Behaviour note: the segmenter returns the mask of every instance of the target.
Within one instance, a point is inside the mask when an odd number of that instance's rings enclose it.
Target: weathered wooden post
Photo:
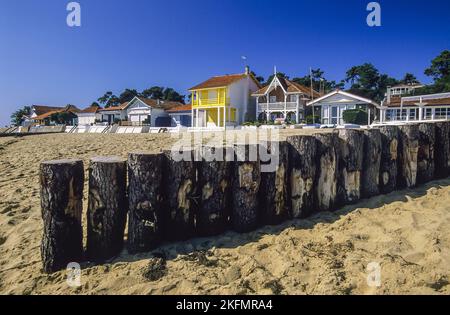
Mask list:
[[[128,251],[131,253],[143,252],[151,250],[160,244],[163,236],[163,229],[164,225],[162,211],[162,192],[163,188],[162,184],[164,155],[162,153],[156,154],[141,152],[134,152],[128,154],[128,176],[129,186],[128,190],[129,208],[128,237]]]
[[[376,129],[369,129],[364,131],[364,151],[363,168],[361,186],[361,194],[363,198],[369,198],[377,195],[380,193],[379,188],[379,179],[381,160],[381,135],[380,130]]]
[[[439,122],[435,124],[435,171],[435,178],[444,178],[450,175],[450,140],[449,136],[450,130],[448,122]]]
[[[435,124],[431,123],[420,123],[419,126],[419,146],[417,168],[417,183],[420,184],[426,183],[434,179],[435,169],[435,160],[434,156],[435,148],[434,149],[435,141]]]
[[[399,127],[399,132],[400,138],[399,145],[398,174],[397,183],[399,188],[406,188],[415,187],[417,180],[417,162],[419,147],[419,124],[411,124],[409,125],[404,125]]]
[[[334,132],[332,133],[319,133],[314,135],[318,142],[317,147],[317,166],[316,183],[315,187],[316,193],[315,201],[318,211],[328,211],[335,210],[337,203],[337,188],[338,166],[338,134]]]
[[[259,208],[258,195],[260,187],[261,177],[261,171],[258,153],[258,146],[255,144],[237,144],[234,146],[235,152],[235,161],[233,167],[232,194],[233,203],[232,208],[231,221],[233,229],[238,232],[247,232],[255,229],[258,225],[260,217],[258,209]]]
[[[397,179],[398,171],[397,166],[398,154],[399,132],[398,126],[383,126],[379,127],[381,135],[381,154],[380,177],[379,181],[380,193],[385,194],[395,191],[397,186]]]
[[[287,142],[283,141],[268,141],[259,145],[260,150],[261,172],[260,202],[261,206],[261,216],[262,220],[265,224],[274,225],[281,223],[288,218],[289,214],[290,203],[288,191],[288,170],[289,148]]]
[[[68,263],[73,262],[80,262],[82,259],[83,249],[82,240],[83,242],[81,216],[82,218],[82,204],[84,181],[84,175],[83,162],[80,160],[56,160],[41,163],[40,170],[41,211],[44,227],[41,245],[41,255],[44,272],[50,273],[65,269]]]
[[[165,201],[164,206],[165,238],[172,241],[185,240],[193,236],[195,231],[195,215],[197,211],[200,200],[198,189],[198,181],[197,164],[194,160],[193,150],[186,150],[182,152],[177,152],[165,151],[165,162],[163,184],[164,182],[164,197]]]
[[[317,147],[317,141],[315,137],[311,136],[294,136],[286,138],[290,146],[289,151],[289,192],[291,200],[290,211],[290,218],[297,218],[306,217],[313,213],[315,208],[314,201],[315,186],[317,167],[316,161]]]
[[[87,254],[89,259],[93,261],[100,262],[111,258],[119,254],[123,247],[125,226],[128,206],[126,192],[126,160],[118,157],[95,157],[90,160],[89,173],[89,189],[87,219]]]
[[[196,226],[198,233],[203,236],[208,236],[221,234],[228,228],[231,204],[231,173],[232,161],[227,161],[226,156],[227,150],[233,150],[233,148],[224,147],[202,146],[203,153],[203,157],[199,167],[199,189],[201,197],[197,215]]]
[[[339,160],[338,167],[339,171],[338,176],[338,184],[337,195],[339,205],[348,205],[357,202],[361,196],[361,177],[364,154],[364,135],[362,131],[351,129],[343,129],[338,132],[339,138]]]

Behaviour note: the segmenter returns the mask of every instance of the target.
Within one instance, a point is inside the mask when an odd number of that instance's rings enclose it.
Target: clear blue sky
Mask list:
[[[256,73],[267,77],[276,65],[278,70],[291,76],[306,75],[310,66],[323,69],[328,79],[341,80],[349,67],[370,61],[382,72],[398,78],[409,71],[425,82],[431,81],[422,74],[429,62],[443,50],[450,48],[450,0],[389,0],[379,1],[382,8],[382,28],[369,28],[366,23],[368,0],[304,0],[220,0],[79,0],[82,10],[82,27],[70,29],[66,24],[66,6],[69,0],[0,0],[0,125],[8,124],[11,111],[24,105],[41,104],[60,106],[70,103],[83,108],[109,90],[119,94],[124,88],[143,89],[154,85],[171,86],[184,94],[188,88],[213,75],[242,72],[245,64],[239,56],[248,55],[247,62]]]

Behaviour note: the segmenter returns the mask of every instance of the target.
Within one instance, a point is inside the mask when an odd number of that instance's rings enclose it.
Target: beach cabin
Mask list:
[[[57,107],[39,106],[33,105],[32,109],[32,113],[30,118],[33,123],[39,125],[75,125],[78,123],[78,119],[77,114],[80,110],[76,106],[72,105],[68,105],[64,107]]]
[[[185,105],[180,102],[157,100],[139,97],[134,97],[128,104],[125,108],[126,109],[127,119],[130,124],[138,126],[145,125],[149,125],[155,127],[169,127],[171,123],[169,115],[166,111]]]
[[[186,104],[188,105],[179,106],[172,109],[166,111],[170,117],[171,119],[171,126],[174,127],[191,127],[192,117],[191,118],[192,110],[192,105],[190,104]]]
[[[98,105],[94,104],[82,110],[77,113],[78,119],[78,125],[92,125],[96,123],[96,122],[100,122],[102,118],[102,114],[101,116],[100,111],[102,108]]]
[[[349,110],[361,109],[367,113],[367,125],[371,124],[378,110],[381,108],[379,104],[369,99],[343,91],[338,89],[307,103],[307,106],[313,107],[313,112],[318,106],[320,109],[320,122],[324,125],[328,125],[341,126],[345,124],[343,117],[344,111]]]
[[[125,109],[129,102],[125,102],[120,105],[99,109],[98,114],[101,116],[100,121],[109,125],[111,125],[127,119],[126,109]]]
[[[421,95],[387,99],[382,105],[381,108],[380,123],[396,123],[429,121],[450,120],[450,93],[439,93],[437,94]]]
[[[261,88],[261,86],[254,76],[250,73],[250,69],[246,66],[245,73],[226,75],[212,77],[201,83],[189,89],[191,96],[192,105],[191,112],[192,127],[211,128],[239,125],[248,120],[255,120],[256,102],[250,95]]]
[[[302,85],[279,76],[275,73],[273,80],[266,86],[253,93],[252,96],[256,98],[256,116],[258,120],[273,120],[276,118],[280,118],[298,123],[305,118],[305,113],[306,103],[315,97],[320,97],[319,93]]]

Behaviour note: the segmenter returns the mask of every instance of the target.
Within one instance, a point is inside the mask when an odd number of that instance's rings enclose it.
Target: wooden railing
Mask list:
[[[228,106],[230,103],[230,99],[228,98],[209,98],[207,99],[201,99],[193,100],[193,106],[197,107],[201,107],[220,106]]]

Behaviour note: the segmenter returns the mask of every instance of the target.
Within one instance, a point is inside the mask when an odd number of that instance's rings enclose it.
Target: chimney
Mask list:
[[[248,75],[250,74],[250,67],[247,65],[245,68],[245,74]]]

